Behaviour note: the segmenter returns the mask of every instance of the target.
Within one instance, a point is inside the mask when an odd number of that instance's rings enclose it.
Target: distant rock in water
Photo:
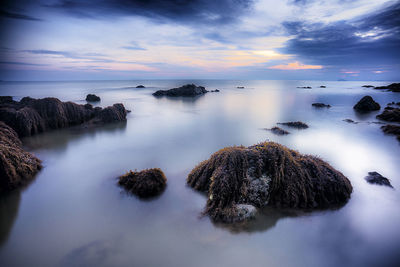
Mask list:
[[[25,185],[30,182],[41,168],[42,168],[41,161],[32,154],[23,150],[22,148],[22,144],[16,132],[10,127],[3,122],[0,121],[0,192],[6,192]]]
[[[147,169],[142,171],[136,172],[131,171],[119,177],[119,185],[123,186],[126,190],[142,198],[147,198],[156,196],[163,192],[164,188],[165,190],[167,180],[164,174],[161,170],[157,168]]]
[[[312,106],[318,108],[330,108],[331,106],[332,105],[321,103],[313,103]]]
[[[354,121],[355,120],[349,119],[344,119],[343,121],[348,123],[357,124],[359,123]]]
[[[306,129],[310,127],[307,124],[300,121],[296,121],[298,122],[292,122],[278,123],[278,124],[287,126],[293,128],[302,129]]]
[[[193,84],[188,84],[180,87],[167,90],[159,90],[154,93],[153,92],[153,96],[164,96],[177,97],[181,96],[188,97],[192,97],[200,95],[202,95],[208,92],[205,88],[201,86],[197,86]]]
[[[388,179],[377,172],[368,172],[368,176],[365,177],[366,181],[371,184],[375,184],[388,186],[393,188],[393,187]]]
[[[88,94],[86,97],[86,101],[91,102],[99,102],[101,100],[100,97],[94,94]]]
[[[220,92],[220,90],[218,89],[214,89],[216,90],[212,90],[209,92]]]
[[[376,89],[381,90],[384,89],[388,89],[389,91],[396,92],[400,92],[400,83],[392,83],[392,84],[385,86],[381,86],[373,88]]]
[[[368,88],[373,88],[375,86],[369,85],[364,85],[361,87]]]
[[[365,96],[352,108],[359,112],[367,112],[379,110],[381,108],[379,104],[380,103],[375,102],[371,96]]]
[[[322,85],[318,88],[325,88],[327,87]]]
[[[296,88],[308,89],[312,89],[312,87],[308,86],[301,86],[303,87],[298,87]]]
[[[235,88],[240,89],[244,89],[246,87],[242,86],[238,86]]]
[[[400,102],[397,102],[397,103],[393,101],[394,102],[391,102],[387,104],[388,106],[393,105],[395,105],[400,106]]]
[[[91,104],[81,105],[71,102],[62,102],[56,98],[49,98],[37,99],[25,97],[19,102],[11,100],[0,104],[0,121],[4,122],[16,131],[20,137],[29,136],[49,130],[63,128],[76,125],[80,125],[84,123],[88,125],[122,121],[126,121],[126,110],[122,104],[114,104],[113,106],[105,108],[98,107],[94,108]]]
[[[145,88],[145,86],[143,85],[140,85],[136,86],[136,88]]]
[[[352,192],[352,186],[349,180],[340,172],[336,170],[320,158],[308,155],[303,155],[282,145],[271,142],[267,142],[247,147],[241,146],[224,148],[213,154],[209,159],[202,162],[192,170],[187,179],[188,185],[195,189],[209,194],[204,213],[210,216],[213,221],[231,223],[246,220],[253,217],[255,212],[253,207],[262,208],[269,206],[280,208],[315,209],[335,208],[345,204],[348,200]]]
[[[393,109],[386,109],[380,114],[375,117],[377,118],[385,121],[392,122],[400,122],[400,108],[395,108]]]
[[[381,126],[381,130],[386,134],[394,135],[397,136],[397,139],[400,143],[400,126],[398,125],[392,125],[391,124],[387,125]]]
[[[289,132],[285,130],[280,128],[281,127],[274,127],[270,129],[267,130],[269,130],[273,133],[277,135],[285,135],[290,134]]]

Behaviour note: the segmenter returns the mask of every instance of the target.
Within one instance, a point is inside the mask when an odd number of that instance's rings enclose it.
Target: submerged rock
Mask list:
[[[393,109],[386,109],[380,114],[375,117],[377,118],[385,121],[394,122],[400,122],[400,108],[395,108]]]
[[[386,134],[395,135],[397,136],[397,140],[400,141],[400,126],[398,125],[389,125],[391,124],[387,125],[381,126],[381,130]]]
[[[285,130],[280,128],[281,127],[274,127],[268,130],[272,131],[271,132],[277,135],[285,135],[290,134],[289,132]]]
[[[301,129],[306,129],[310,127],[307,124],[300,121],[296,121],[298,122],[291,122],[279,123],[277,124],[283,125],[294,128]]]
[[[143,85],[140,85],[136,86],[136,88],[145,88],[145,86]]]
[[[32,154],[23,150],[22,148],[22,144],[16,132],[11,127],[0,121],[0,192],[10,191],[26,184],[31,181],[40,169],[42,168],[41,161]]]
[[[139,197],[144,198],[153,197],[158,195],[165,189],[167,180],[164,174],[161,170],[157,168],[147,169],[142,171],[136,172],[131,171],[119,177],[119,185],[123,186],[126,190],[138,196]]]
[[[373,88],[375,89],[388,89],[389,91],[396,92],[400,92],[400,83],[392,83],[392,84],[385,86],[381,86]]]
[[[243,212],[241,205],[249,205],[259,208],[270,206],[280,208],[320,209],[337,207],[346,203],[350,197],[352,190],[352,186],[349,180],[341,173],[319,158],[308,155],[303,155],[274,142],[267,142],[248,147],[227,147],[213,154],[209,159],[202,162],[192,170],[187,179],[188,185],[197,190],[207,192],[208,196],[207,204],[204,212],[210,216],[214,221],[227,222],[235,222],[250,218],[241,214],[251,214],[251,208]]]
[[[201,86],[197,86],[193,84],[188,84],[180,87],[167,90],[159,90],[154,93],[153,92],[153,96],[162,96],[179,97],[177,96],[192,97],[202,95],[208,92],[205,88]]]
[[[313,103],[312,106],[318,108],[330,108],[331,106],[332,105],[321,103]]]
[[[358,124],[358,122],[353,121],[355,120],[349,119],[345,119],[342,121],[349,123]]]
[[[94,94],[88,94],[86,97],[86,101],[91,102],[99,102],[101,100],[100,97]]]
[[[393,188],[393,187],[390,182],[391,181],[377,172],[368,172],[368,176],[365,177],[366,181],[371,184],[375,184],[388,186]]]
[[[52,129],[57,129],[81,124],[85,123],[89,124],[94,123],[106,123],[116,121],[126,121],[126,110],[122,104],[117,104],[103,109],[100,107],[93,108],[91,104],[81,105],[71,102],[62,102],[56,98],[49,98],[37,99],[25,97],[19,102],[14,101],[0,104],[0,121],[4,122],[16,131],[20,137],[29,136]]]
[[[379,104],[380,103],[375,102],[371,96],[365,96],[352,108],[356,110],[356,111],[363,112],[367,112],[379,110],[381,108]]]

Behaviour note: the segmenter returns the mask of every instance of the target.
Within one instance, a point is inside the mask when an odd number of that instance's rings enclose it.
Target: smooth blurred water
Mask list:
[[[363,84],[384,85],[388,82],[249,81],[230,81],[208,80],[194,81],[151,81],[36,82],[0,82],[0,95],[12,95],[16,100],[25,96],[40,97],[52,96],[82,104],[87,93],[95,93],[101,97],[100,107],[122,102],[130,111],[126,123],[114,124],[88,131],[69,129],[54,131],[24,139],[25,147],[43,160],[44,168],[30,186],[21,192],[16,192],[0,200],[0,266],[307,266],[394,266],[400,262],[400,176],[400,146],[396,138],[382,133],[375,117],[379,112],[361,116],[353,111],[352,107],[363,95],[370,95],[383,107],[389,102],[400,101],[400,93],[384,92],[363,88]],[[246,227],[232,227],[214,224],[200,214],[206,202],[205,196],[187,187],[185,183],[187,175],[193,167],[219,149],[231,145],[250,145],[266,140],[275,141],[304,153],[318,155],[346,175],[352,182],[354,191],[348,204],[339,210],[300,214],[267,210]],[[117,185],[116,177],[132,169],[140,170],[159,166],[169,179],[167,189],[160,197],[147,201],[126,194]],[[197,98],[155,98],[150,94],[156,90],[171,88],[191,82],[205,86],[208,90],[221,89],[221,93],[210,93]],[[304,130],[289,129],[291,135],[277,136],[262,128],[272,128],[277,122],[300,120],[308,123],[311,128]],[[368,171],[377,171],[390,179],[395,189],[368,184],[364,179]],[[310,106],[314,102],[323,102],[333,106],[329,109],[317,109]],[[351,124],[341,121],[347,117],[361,123]],[[142,83],[148,88],[142,89],[133,88]],[[300,89],[296,86],[312,86],[314,89]],[[316,88],[324,84],[328,88]]]

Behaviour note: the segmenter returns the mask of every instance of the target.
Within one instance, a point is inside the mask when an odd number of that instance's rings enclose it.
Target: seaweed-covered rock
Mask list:
[[[157,168],[147,169],[142,171],[136,172],[131,171],[119,177],[119,185],[123,186],[126,190],[142,198],[146,198],[151,197],[158,195],[165,189],[167,180],[164,174],[161,170]]]
[[[153,96],[162,96],[179,97],[177,96],[192,97],[202,95],[208,92],[203,86],[197,86],[193,84],[188,84],[180,87],[167,90],[159,90],[154,93],[153,92]]]
[[[318,108],[330,108],[331,106],[332,105],[321,103],[313,103],[312,106]]]
[[[12,190],[24,185],[31,181],[40,169],[42,168],[40,160],[36,158],[33,154],[27,152],[22,149],[22,144],[18,137],[17,133],[12,128],[0,121],[0,192],[4,192]]]
[[[56,98],[49,98],[37,99],[25,97],[19,102],[14,101],[5,103],[0,103],[0,121],[4,122],[16,131],[20,137],[29,136],[52,129],[56,129],[93,122],[99,123],[106,123],[114,121],[121,121],[126,119],[126,110],[122,104],[116,104],[112,107],[108,107],[103,109],[99,107],[93,108],[91,104],[81,105],[71,102],[62,102]]]
[[[400,122],[400,108],[395,108],[393,109],[386,109],[380,114],[375,117],[377,118],[385,121],[394,122]]]
[[[100,97],[94,94],[88,94],[86,97],[86,101],[91,102],[99,102],[101,100]]]
[[[393,188],[393,187],[390,182],[391,181],[377,172],[368,172],[368,176],[365,177],[365,179],[368,183],[373,184],[383,185],[388,186]]]
[[[319,158],[308,155],[303,155],[274,142],[265,142],[249,147],[227,147],[213,154],[209,159],[202,162],[192,170],[187,179],[188,185],[197,190],[207,192],[208,196],[207,204],[204,212],[210,216],[214,221],[228,222],[234,222],[242,220],[243,216],[237,212],[241,210],[239,205],[249,205],[259,208],[270,206],[281,208],[317,209],[338,207],[345,204],[351,196],[352,186],[349,180],[341,173]]]
[[[381,108],[379,104],[380,103],[375,102],[371,96],[365,96],[352,108],[356,110],[356,111],[363,112],[367,112],[379,110]]]
[[[140,85],[136,86],[136,88],[145,88],[145,86],[143,85]]]
[[[373,88],[375,89],[388,89],[389,91],[396,92],[400,92],[400,83],[392,83],[392,84],[385,86],[381,86]]]
[[[386,134],[395,135],[397,136],[397,140],[400,141],[400,126],[398,125],[389,125],[391,124],[387,125],[381,126],[381,130]]]
[[[274,127],[268,130],[272,131],[271,132],[277,135],[285,135],[290,134],[289,132],[285,130],[280,128],[281,127]]]
[[[300,121],[295,121],[297,122],[292,122],[278,123],[278,124],[287,126],[292,128],[301,129],[306,129],[310,127],[307,124]]]

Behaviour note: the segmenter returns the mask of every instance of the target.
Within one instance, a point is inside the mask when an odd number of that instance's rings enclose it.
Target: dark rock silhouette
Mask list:
[[[293,128],[302,129],[306,129],[310,127],[307,124],[300,121],[296,121],[298,122],[292,122],[278,123],[278,124],[287,126]]]
[[[357,124],[359,123],[354,121],[355,120],[349,119],[346,119],[342,120],[348,123]]]
[[[373,88],[375,86],[369,85],[364,85],[361,87],[368,88]]]
[[[214,89],[216,90],[212,90],[209,92],[220,92],[220,90],[218,89]]]
[[[312,87],[308,86],[304,86],[300,87],[300,86],[296,88],[308,89],[312,89]]]
[[[235,88],[240,89],[244,89],[246,87],[242,86],[238,86]]]
[[[11,127],[0,121],[0,192],[10,191],[26,184],[30,182],[41,168],[41,161],[32,154],[27,152],[22,149],[22,144],[16,132]]]
[[[269,130],[273,133],[277,135],[285,135],[290,134],[289,132],[285,130],[280,128],[281,127],[274,127],[270,129],[267,130]]]
[[[0,121],[4,122],[16,131],[20,137],[29,136],[52,129],[57,129],[86,123],[90,125],[102,123],[106,123],[126,120],[126,110],[122,104],[115,104],[110,107],[102,108],[98,107],[94,108],[91,104],[81,105],[71,102],[62,102],[56,98],[51,98],[35,99],[28,97],[24,97],[20,102],[10,101],[0,104]]]
[[[368,176],[365,177],[366,181],[371,184],[375,184],[388,186],[393,188],[393,187],[390,182],[391,181],[377,172],[368,172]]]
[[[320,88],[326,88],[326,86],[321,85]]]
[[[88,94],[86,97],[86,101],[91,102],[99,102],[101,100],[100,97],[94,94]]]
[[[380,114],[375,117],[381,120],[392,122],[400,122],[400,108],[396,108],[392,109],[386,109]]]
[[[146,198],[153,197],[158,195],[165,189],[167,180],[164,174],[161,170],[157,168],[147,169],[142,171],[136,172],[131,171],[119,177],[119,185],[123,186],[126,190],[142,198]]]
[[[400,92],[400,83],[393,83],[392,84],[385,86],[381,86],[373,88],[376,89],[380,90],[383,89],[388,89],[389,91],[396,92]]]
[[[313,103],[312,106],[318,108],[330,108],[331,106],[332,105],[321,103]]]
[[[143,85],[140,85],[136,86],[136,88],[145,88],[145,86]]]
[[[231,223],[251,218],[253,213],[253,207],[260,208],[268,206],[279,208],[317,209],[339,207],[347,202],[352,192],[352,186],[349,180],[341,173],[319,158],[308,155],[303,155],[274,142],[267,142],[247,147],[240,146],[224,148],[213,154],[209,159],[202,162],[192,170],[187,179],[188,185],[197,190],[208,193],[207,205],[204,212],[215,221]]]
[[[379,104],[380,103],[375,102],[371,96],[365,96],[352,108],[359,112],[367,112],[379,110],[381,108]]]
[[[192,97],[200,95],[202,95],[208,92],[205,88],[201,86],[197,86],[193,84],[188,84],[180,87],[167,90],[159,90],[154,93],[153,92],[153,96],[164,96],[177,97],[181,96],[188,97]]]
[[[400,142],[400,126],[398,125],[389,125],[391,124],[387,125],[381,126],[381,129],[385,134],[394,135],[396,136],[398,141]]]

